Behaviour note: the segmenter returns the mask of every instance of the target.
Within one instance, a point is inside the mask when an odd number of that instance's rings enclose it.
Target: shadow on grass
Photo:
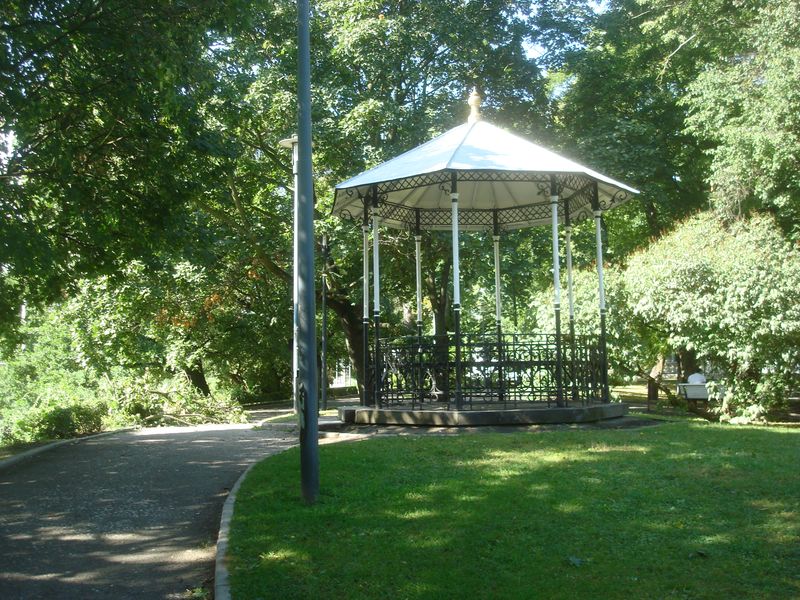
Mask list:
[[[578,431],[531,434],[492,434],[447,438],[407,437],[325,447],[321,450],[322,490],[319,504],[305,508],[299,501],[296,451],[272,458],[257,467],[239,491],[230,544],[233,591],[237,600],[264,597],[464,598],[797,597],[800,593],[796,570],[800,549],[797,499],[800,495],[796,467],[800,454],[800,435],[786,430],[742,429],[680,423],[634,431]]]

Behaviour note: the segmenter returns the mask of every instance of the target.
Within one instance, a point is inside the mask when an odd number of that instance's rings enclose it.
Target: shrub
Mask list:
[[[34,439],[54,439],[69,438],[102,431],[103,417],[108,408],[103,404],[88,405],[84,404],[72,404],[74,405],[49,407],[32,413],[32,421],[30,425]]]
[[[684,348],[696,351],[698,358],[720,366],[727,390],[723,400],[714,405],[722,419],[755,420],[783,405],[792,386],[800,363],[800,306],[797,302],[797,291],[800,287],[800,251],[783,237],[774,219],[762,214],[725,225],[708,213],[689,220],[633,258],[626,270],[626,281],[633,303],[633,312],[640,318],[665,331],[669,345],[675,349]]]

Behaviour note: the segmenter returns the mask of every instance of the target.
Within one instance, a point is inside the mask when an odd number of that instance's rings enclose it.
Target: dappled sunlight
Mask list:
[[[460,502],[476,502],[485,500],[485,495],[477,495],[473,493],[464,493],[457,496],[456,499]]]
[[[426,518],[433,518],[439,516],[439,512],[423,509],[415,509],[404,513],[401,513],[397,515],[400,518],[408,520],[416,520]]]
[[[637,453],[645,454],[651,449],[647,446],[626,444],[616,445],[611,445],[603,443],[595,443],[586,449],[587,452],[594,453],[622,452]]]
[[[694,540],[697,545],[701,547],[705,546],[726,545],[735,543],[735,535],[730,532],[718,532],[720,533],[708,534],[704,534],[699,536]]]
[[[595,485],[601,485],[605,482],[600,478],[592,476],[583,476],[578,479],[583,483]]]
[[[777,544],[794,542],[800,549],[800,511],[797,501],[791,504],[767,499],[758,499],[749,503],[755,511],[761,513],[764,520],[763,527],[764,533],[771,542]],[[798,558],[800,558],[800,551],[798,551]]]
[[[551,492],[553,488],[552,484],[546,483],[533,483],[526,486],[526,490],[530,496],[531,493],[545,494]]]
[[[585,508],[582,504],[575,502],[562,502],[555,505],[554,509],[561,513],[568,514],[573,514],[578,513],[584,510]]]
[[[310,559],[309,555],[289,548],[277,548],[261,554],[259,557],[261,561],[268,562],[278,562],[297,563],[307,561]]]
[[[130,433],[136,437],[159,436],[164,436],[178,434],[184,435],[188,433],[199,432],[210,432],[240,430],[248,430],[253,428],[253,424],[207,424],[188,427],[184,426],[151,427],[143,428]],[[204,442],[213,442],[216,440],[211,439],[207,440],[193,440],[189,443]]]
[[[705,460],[708,456],[706,451],[700,450],[686,450],[685,452],[679,453],[671,453],[667,455],[668,460],[681,461],[700,461]]]
[[[295,486],[284,483],[296,469],[296,450],[259,465],[240,492],[232,534],[241,555],[232,559],[234,581],[240,561],[251,582],[269,582],[269,588],[242,598],[265,596],[278,588],[285,597],[306,597],[322,594],[339,597],[447,597],[452,590],[483,590],[483,597],[529,597],[533,588],[540,597],[639,597],[700,596],[706,573],[723,579],[717,590],[723,595],[748,594],[762,584],[746,578],[739,565],[761,560],[765,543],[776,545],[768,554],[785,560],[797,553],[796,517],[776,495],[789,488],[771,486],[770,465],[753,472],[754,454],[741,451],[755,444],[717,428],[694,429],[682,424],[668,432],[566,432],[551,436],[526,433],[450,437],[385,438],[325,448],[321,503],[309,511],[301,507]],[[308,557],[307,565],[282,560],[255,570],[247,557],[287,549]],[[775,577],[770,585],[785,595],[787,578]],[[310,564],[336,576],[328,577],[309,571]],[[750,506],[762,498],[778,504]],[[788,533],[777,536],[781,524]],[[759,449],[774,462],[775,455]]]

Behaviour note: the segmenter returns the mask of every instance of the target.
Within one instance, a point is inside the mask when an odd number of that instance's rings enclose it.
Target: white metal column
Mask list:
[[[598,288],[600,327],[600,345],[602,386],[601,395],[604,402],[609,402],[608,364],[607,353],[606,314],[606,303],[604,283],[603,262],[602,219],[602,212],[597,205],[600,203],[595,202],[596,209],[594,211],[597,258]],[[597,192],[595,187],[595,200],[597,197]]]
[[[552,195],[551,200],[552,245],[553,274],[554,294],[554,307],[556,311],[560,311],[561,297],[560,272],[560,259],[558,229],[558,195]]]
[[[365,223],[362,227],[363,243],[363,312],[362,316],[364,323],[368,324],[369,320],[369,226]]]
[[[422,237],[419,233],[414,236],[415,244],[415,262],[416,284],[416,323],[419,335],[421,333],[423,323],[422,310],[421,258],[421,249]]]
[[[556,371],[555,375],[556,399],[557,406],[564,406],[563,381],[563,363],[561,341],[561,307],[560,260],[558,229],[558,207],[559,197],[554,176],[551,180],[551,198],[552,245],[553,267],[555,331],[555,353]]]
[[[363,373],[362,392],[362,405],[366,406],[369,402],[369,332],[369,230],[367,209],[365,205],[364,210],[364,220],[362,225],[363,245],[363,277],[362,281],[363,291],[362,332],[362,369]]]
[[[455,171],[452,175],[451,195],[452,244],[453,260],[453,298],[454,320],[455,352],[455,378],[456,382],[455,399],[456,410],[460,410],[462,406],[461,348],[460,316],[461,312],[460,291],[460,268],[459,245],[459,224],[458,205],[459,195],[456,190],[457,179]]]
[[[374,333],[374,377],[373,381],[374,387],[374,403],[376,408],[379,408],[381,404],[381,377],[382,373],[380,341],[380,274],[379,251],[379,236],[380,216],[375,208],[373,214],[373,311]]]
[[[493,235],[494,257],[495,283],[495,291],[496,325],[499,331],[501,324],[502,307],[501,300],[501,285],[500,262],[500,235]]]
[[[579,401],[579,392],[577,384],[576,361],[575,315],[574,308],[573,278],[571,242],[571,237],[572,227],[569,218],[569,208],[567,204],[565,207],[565,213],[564,217],[566,222],[565,233],[565,249],[567,272],[567,287],[569,318],[569,342],[570,348],[569,369],[571,384],[571,400],[576,403]]]
[[[380,276],[379,253],[379,230],[380,218],[376,212],[373,215],[373,316],[379,319],[380,311]]]
[[[459,218],[458,207],[459,193],[451,193],[452,242],[453,268],[453,302],[455,310],[460,311],[460,268],[459,245]]]

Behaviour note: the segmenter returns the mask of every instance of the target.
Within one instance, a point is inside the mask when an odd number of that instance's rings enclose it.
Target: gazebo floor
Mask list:
[[[619,403],[596,404],[585,406],[557,407],[548,407],[544,404],[521,408],[489,408],[465,410],[453,410],[445,408],[414,408],[397,406],[389,408],[360,407],[339,407],[339,417],[344,423],[359,424],[371,424],[459,427],[464,426],[537,424],[582,423],[622,417],[627,411],[626,405]]]

